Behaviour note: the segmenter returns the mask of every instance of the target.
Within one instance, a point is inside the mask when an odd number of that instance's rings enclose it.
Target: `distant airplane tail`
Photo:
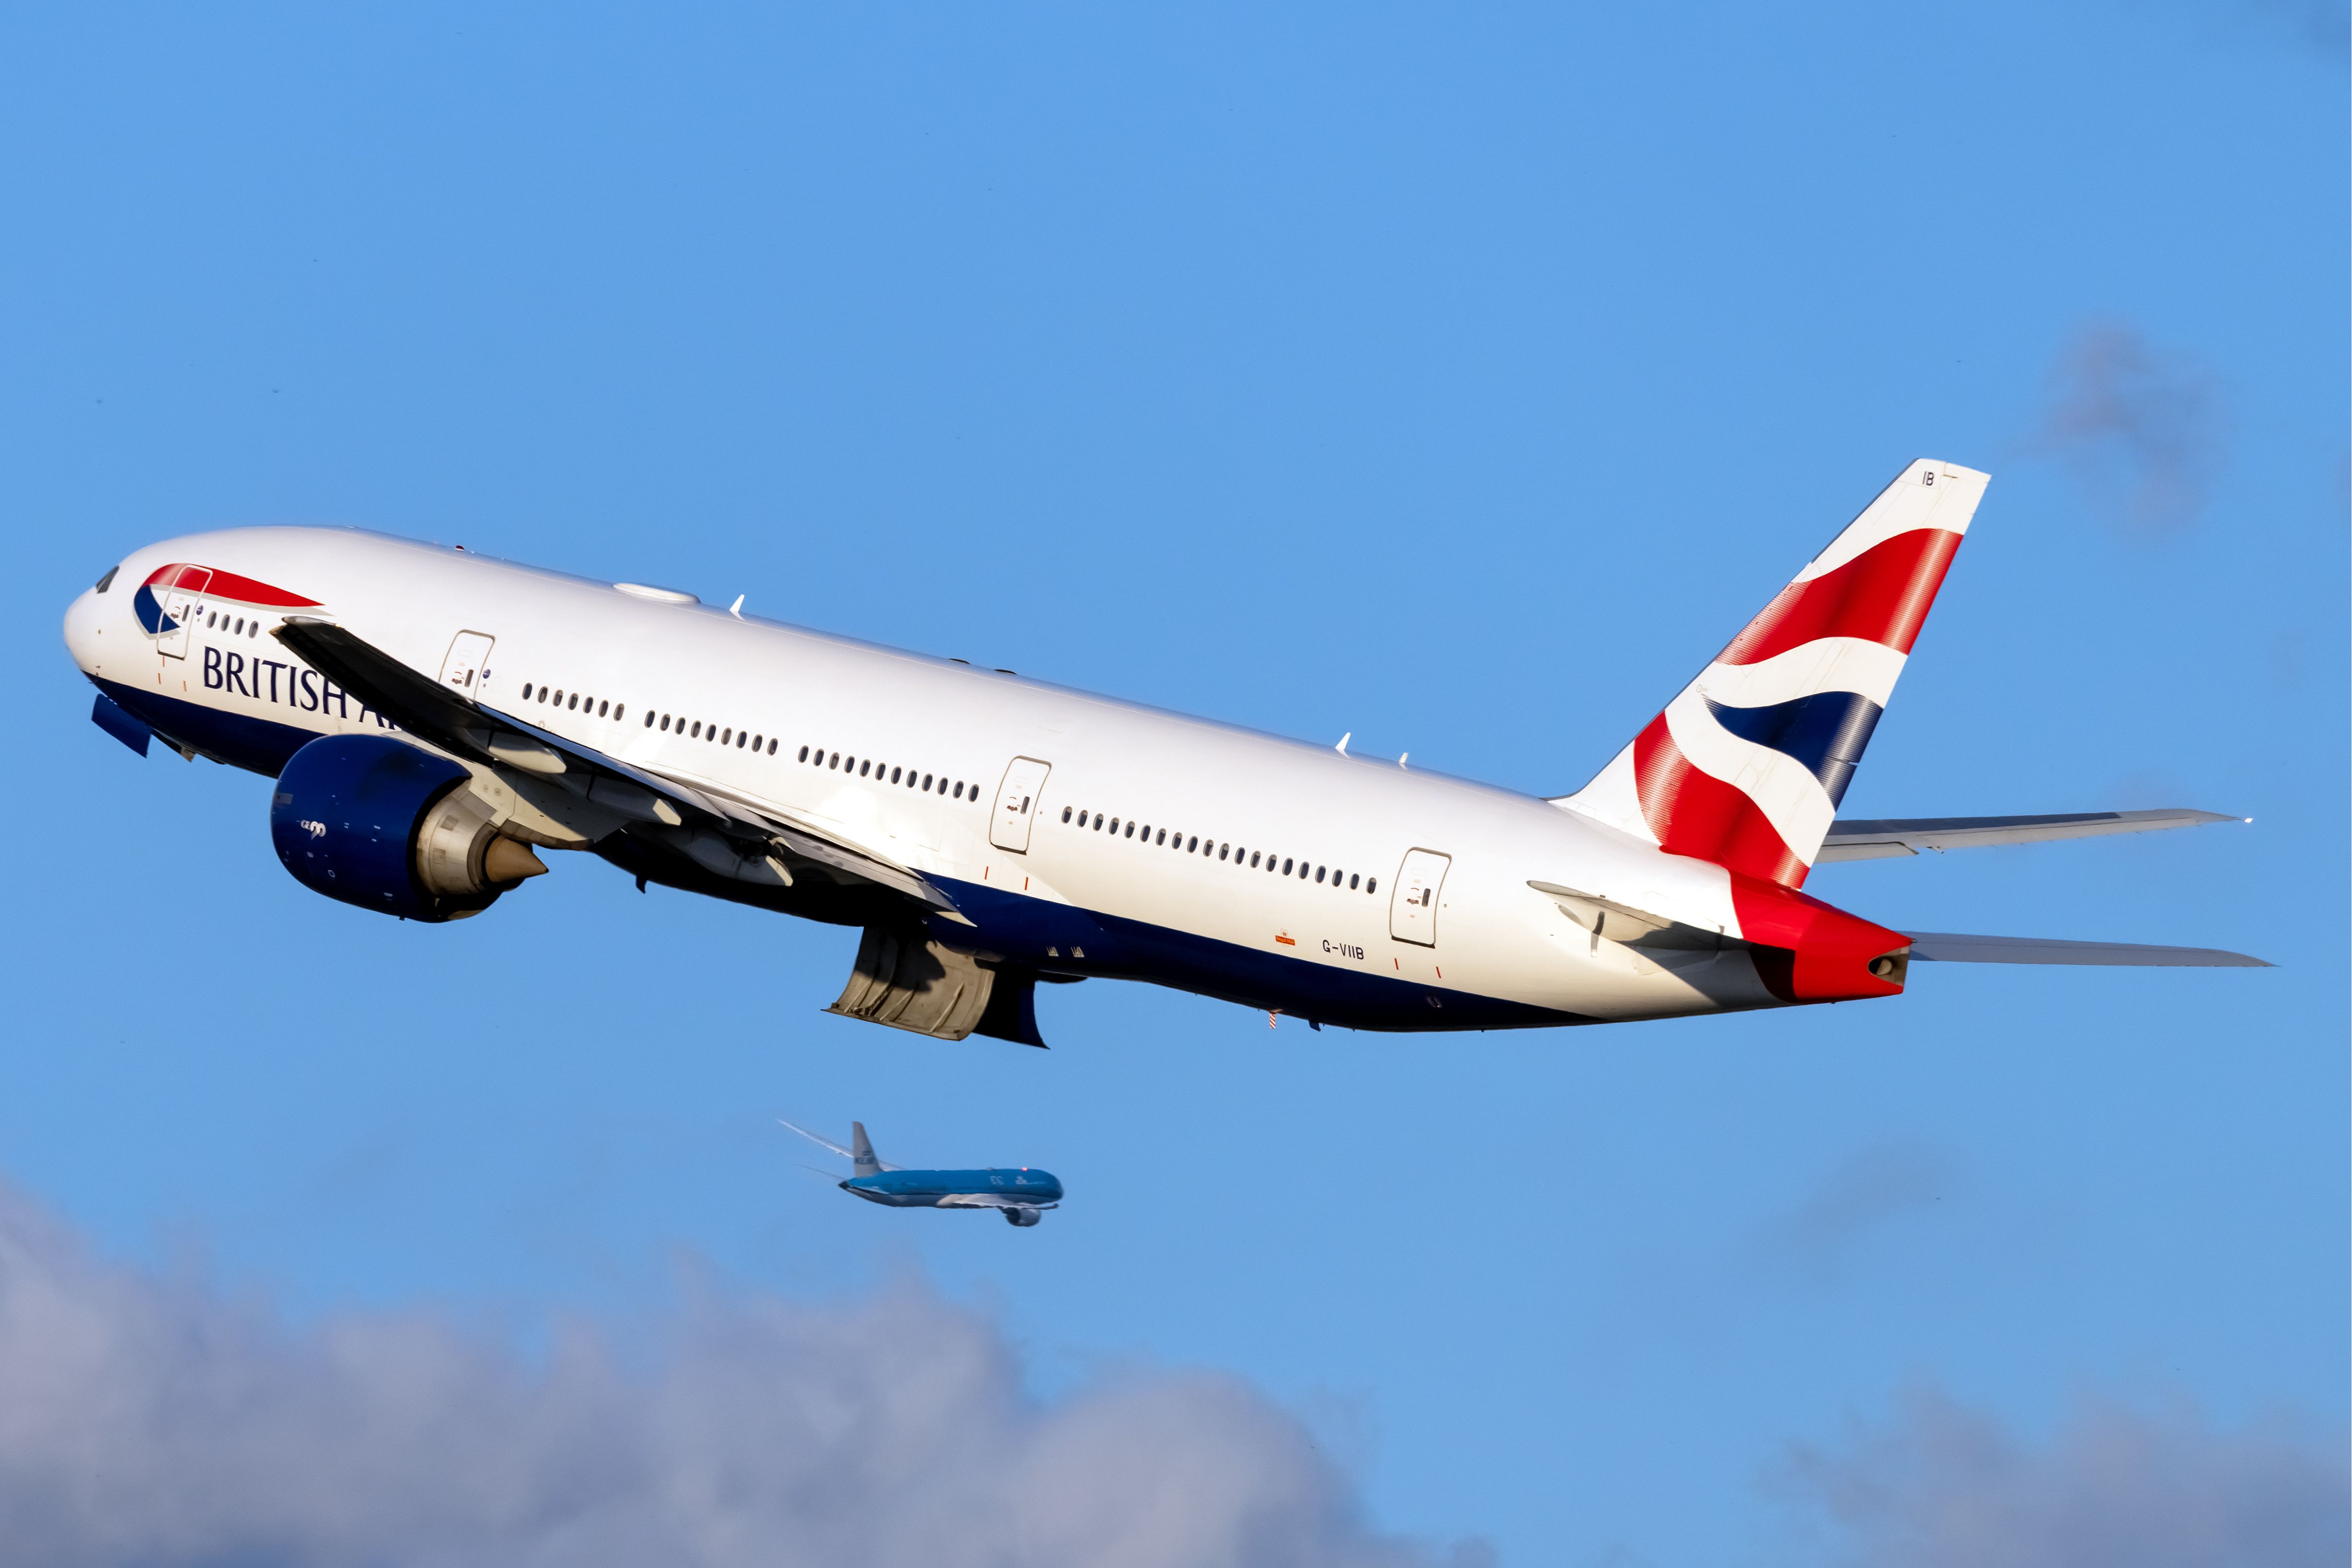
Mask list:
[[[1989,475],[1933,460],[1916,461],[1822,552],[1584,789],[1554,802],[1657,843],[1669,852],[1693,856],[1792,888],[1802,884],[1983,492]]]
[[[855,1177],[866,1177],[878,1175],[884,1168],[878,1161],[862,1123],[853,1121],[852,1155]]]

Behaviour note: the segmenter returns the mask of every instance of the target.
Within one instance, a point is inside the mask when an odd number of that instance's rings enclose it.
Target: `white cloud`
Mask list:
[[[677,1312],[643,1355],[622,1356],[593,1329],[567,1327],[543,1356],[527,1358],[425,1312],[349,1315],[295,1331],[259,1305],[94,1260],[77,1239],[14,1192],[0,1191],[0,1538],[12,1568],[119,1564],[489,1568],[807,1564],[814,1568],[1186,1568],[1192,1564],[1408,1568],[1438,1554],[1369,1528],[1352,1486],[1295,1419],[1239,1380],[1209,1374],[1135,1375],[1044,1404],[1024,1396],[1020,1359],[992,1325],[917,1288],[825,1309],[708,1291]],[[1452,1562],[1484,1563],[1486,1552],[1457,1546]]]
[[[1870,1568],[2339,1568],[2352,1545],[2347,1520],[2352,1502],[2341,1442],[2324,1444],[2284,1421],[2224,1432],[2185,1409],[2151,1413],[2107,1401],[2086,1401],[2051,1444],[2035,1448],[1931,1386],[1909,1392],[1890,1423],[1853,1423],[1840,1446],[1796,1446],[1775,1478],[1775,1488],[1804,1506],[1827,1536],[1825,1553],[1806,1557]]]

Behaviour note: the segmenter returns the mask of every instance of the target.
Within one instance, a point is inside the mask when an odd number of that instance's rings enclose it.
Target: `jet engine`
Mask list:
[[[471,776],[457,763],[403,741],[378,736],[335,736],[312,741],[295,753],[278,779],[271,806],[271,835],[278,854],[291,874],[310,889],[348,904],[413,920],[442,923],[479,913],[499,895],[547,869],[527,846],[497,832],[492,808],[467,787]]]
[[[1042,1218],[1042,1211],[1033,1208],[1009,1207],[1002,1210],[1008,1223],[1017,1228],[1034,1227],[1039,1224]]]

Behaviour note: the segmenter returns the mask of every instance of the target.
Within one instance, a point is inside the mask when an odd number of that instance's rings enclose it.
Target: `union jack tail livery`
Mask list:
[[[1916,461],[1822,552],[1583,789],[1556,802],[1656,843],[1669,853],[1691,856],[1792,888],[1802,884],[1988,482],[1987,474],[1930,460]]]

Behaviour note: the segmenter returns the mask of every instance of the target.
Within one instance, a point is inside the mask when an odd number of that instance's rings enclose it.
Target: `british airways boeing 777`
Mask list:
[[[863,930],[836,1013],[954,1040],[974,1032],[1038,1045],[1035,986],[1102,976],[1153,982],[1307,1019],[1381,1030],[1464,1030],[1619,1021],[1898,995],[1916,960],[2255,966],[2260,960],[2210,950],[1897,932],[1800,891],[1820,862],[2225,821],[2195,810],[1843,822],[1834,814],[1984,490],[1985,474],[1924,460],[1912,464],[1580,791],[1546,800],[1020,678],[716,610],[674,590],[602,582],[353,529],[261,527],[177,538],[134,552],[70,605],[64,637],[98,695],[97,722],[142,753],[151,740],[273,778],[269,828],[282,862],[306,887],[360,907],[427,923],[470,917],[547,869],[541,852],[583,851],[646,881]]]

